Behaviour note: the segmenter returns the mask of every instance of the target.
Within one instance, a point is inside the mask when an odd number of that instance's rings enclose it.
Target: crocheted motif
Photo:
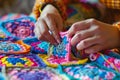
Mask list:
[[[56,46],[54,45],[53,44],[53,49],[52,53],[54,57],[59,58],[63,58],[68,61],[70,57],[70,51],[71,53],[70,48],[71,50],[70,44],[70,40],[67,35],[67,32],[65,32],[61,33],[63,32],[60,33],[62,42]]]
[[[31,54],[29,55],[10,55],[0,54],[0,66],[15,67],[13,66],[22,67],[45,67],[46,66],[40,58],[36,55]]]
[[[70,80],[68,79],[64,76],[64,77],[59,74],[54,70],[50,68],[43,68],[45,69],[37,68],[7,68],[6,73],[8,74],[6,74],[8,79],[11,80]]]
[[[61,73],[65,73],[67,75],[71,77],[71,80],[116,80],[120,78],[120,77],[119,73],[114,72],[109,69],[105,69],[100,67],[95,64],[89,63],[88,63],[84,65],[74,66],[66,66],[68,67],[63,66],[58,68],[59,71],[60,69]]]
[[[34,53],[47,54],[48,52],[49,46],[50,48],[50,43],[43,41],[38,40],[38,39],[34,37],[32,38],[28,38],[22,41],[25,43],[31,46],[31,52]]]
[[[8,31],[3,28],[1,24],[3,23],[0,23],[0,41],[14,41],[18,40],[18,38],[8,33]]]
[[[110,69],[115,70],[119,72],[120,72],[120,58],[119,59],[114,57],[110,57],[112,56],[108,54],[109,55],[101,54],[91,54],[90,56],[90,60],[100,64],[101,65],[102,65]],[[115,52],[114,54],[116,54]],[[120,55],[118,56],[120,57]]]
[[[39,55],[47,65],[53,67],[57,67],[59,64],[64,65],[69,65],[78,64],[82,64],[86,62],[87,62],[88,59],[86,59],[80,60],[74,57],[73,56],[71,52],[70,39],[69,37],[68,39],[67,32],[62,32],[60,33],[62,42],[58,45],[56,46],[54,45],[50,46],[49,50],[48,53],[49,51],[48,55],[44,55],[40,54]]]
[[[2,23],[3,28],[4,28],[12,35],[20,38],[23,39],[27,37],[29,37],[34,36],[34,32],[33,34],[35,20],[33,18],[29,17],[25,17],[16,19],[13,20],[9,20]]]
[[[0,53],[11,54],[23,54],[27,53],[27,55],[30,51],[30,46],[26,44],[25,44],[21,41],[12,42],[10,41],[3,41],[5,42],[0,42]]]

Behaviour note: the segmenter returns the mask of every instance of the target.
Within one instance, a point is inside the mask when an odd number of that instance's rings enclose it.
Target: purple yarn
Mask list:
[[[47,74],[48,73],[42,72],[38,72],[38,71],[34,73],[26,72],[20,72],[16,74],[20,80],[51,80],[50,77],[52,77]]]

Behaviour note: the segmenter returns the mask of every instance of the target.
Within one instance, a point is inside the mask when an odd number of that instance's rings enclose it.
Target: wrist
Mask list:
[[[42,8],[41,13],[41,15],[43,11],[44,13],[44,10],[49,13],[59,14],[59,12],[56,7],[55,8],[52,4],[48,4]]]
[[[120,22],[117,23],[112,25],[118,29],[118,32],[119,38],[117,50],[118,49],[120,53]]]
[[[33,9],[33,13],[34,13],[37,19],[39,18],[37,17],[40,17],[42,11],[46,6],[46,5],[50,4],[54,6],[59,12],[63,20],[63,21],[67,19],[66,7],[64,2],[61,0],[48,0],[44,1],[40,1],[36,2]]]

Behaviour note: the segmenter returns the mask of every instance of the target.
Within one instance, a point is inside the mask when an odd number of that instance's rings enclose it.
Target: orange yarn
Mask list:
[[[63,0],[36,0],[36,1],[33,8],[33,13],[34,13],[36,18],[38,18],[40,16],[41,12],[41,10],[45,4],[51,4],[55,6],[59,11],[64,21],[67,17],[66,8],[65,6],[66,2],[65,0],[65,4]]]
[[[24,50],[19,52],[13,52],[16,54],[29,54],[29,53],[31,49],[31,47],[23,42],[23,41],[21,40],[14,42],[20,45],[24,48]]]

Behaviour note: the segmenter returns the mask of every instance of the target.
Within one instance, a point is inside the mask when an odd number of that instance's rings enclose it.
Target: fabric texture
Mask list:
[[[10,54],[12,55],[0,54],[0,66],[14,67],[45,67],[46,66],[43,62],[38,56],[33,54],[25,55],[14,55]]]
[[[39,68],[16,68],[18,67],[12,68],[13,67],[9,68],[11,67],[5,69],[6,73],[6,75],[7,75],[9,80],[70,80],[64,77],[66,76],[62,76],[55,71],[54,69],[50,68],[43,68],[45,69]]]
[[[71,53],[72,48],[73,49],[70,44],[70,40],[72,40],[68,37],[67,32],[61,32],[60,34],[62,43],[61,41],[61,43],[57,45],[53,45],[48,42],[38,40],[31,32],[30,35],[20,36],[19,35],[24,35],[19,32],[18,35],[16,35],[14,34],[14,27],[21,28],[20,24],[21,25],[23,26],[22,30],[25,31],[26,34],[28,34],[27,31],[33,31],[34,25],[33,25],[35,21],[33,18],[29,17],[23,17],[17,19],[0,22],[0,27],[1,31],[0,34],[0,46],[2,46],[2,48],[0,50],[5,52],[0,54],[0,65],[1,71],[3,71],[3,67],[22,67],[22,68],[18,70],[13,68],[14,69],[10,71],[12,72],[13,70],[12,76],[9,78],[14,79],[29,79],[43,78],[43,80],[50,79],[54,80],[53,76],[54,77],[58,79],[69,80],[87,80],[85,79],[97,80],[101,79],[106,80],[116,80],[120,79],[120,73],[119,75],[120,68],[119,63],[120,59],[120,55],[110,50],[100,53],[96,53],[92,55],[85,55],[85,57],[83,57],[81,56],[81,52],[74,51],[74,49]],[[26,72],[26,69],[23,68],[27,67],[33,67],[37,69],[36,67],[41,67],[45,69],[46,67],[47,66],[56,69],[57,74],[48,70],[48,72],[43,72],[39,71],[40,69],[37,72],[31,69]],[[21,51],[21,49],[27,53],[25,54],[18,54],[14,53],[14,55],[11,51],[11,54],[5,54],[8,53],[12,50],[13,52]],[[8,29],[7,26],[12,27],[13,29]],[[79,54],[80,52],[80,55],[75,55],[76,53]],[[52,75],[53,77],[48,77],[46,76],[51,76]],[[27,28],[25,27],[29,27],[29,29]],[[83,51],[82,55],[84,53]],[[65,78],[65,79],[63,78],[64,76]],[[30,25],[27,24],[29,23]],[[17,24],[18,26],[15,25]],[[62,79],[61,77],[62,74]],[[43,76],[44,74],[44,78]]]

